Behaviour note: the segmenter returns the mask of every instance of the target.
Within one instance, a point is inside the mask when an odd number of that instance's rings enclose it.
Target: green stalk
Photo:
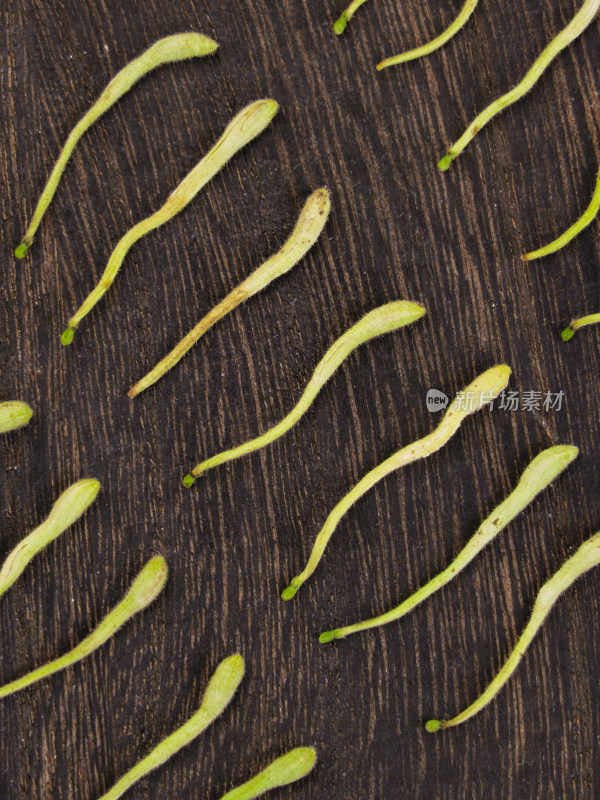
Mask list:
[[[561,337],[565,342],[570,340],[577,329],[590,325],[600,323],[600,313],[585,316],[571,321],[568,327],[561,332]]]
[[[101,622],[88,637],[68,653],[0,688],[0,699],[13,694],[84,659],[97,649],[116,633],[119,629],[135,615],[150,604],[161,593],[167,578],[167,567],[163,557],[157,556],[149,561],[133,582],[126,596]]]
[[[264,770],[241,786],[235,788],[222,797],[221,800],[252,800],[272,789],[284,786],[294,782],[306,776],[313,769],[316,759],[316,754],[314,748],[307,747],[303,748],[297,748],[280,757],[273,762]]]
[[[456,18],[440,35],[428,43],[422,46],[399,54],[388,58],[380,62],[377,66],[378,71],[393,65],[404,63],[426,56],[439,49],[451,39],[466,23],[473,13],[479,1],[480,0],[466,0],[465,4]]]
[[[528,253],[523,256],[524,260],[529,261],[535,260],[557,251],[564,247],[582,231],[591,224],[597,215],[600,208],[600,169],[599,169],[594,193],[590,204],[581,217],[560,236],[556,239],[543,247]]]
[[[211,54],[218,48],[217,43],[203,35],[195,33],[185,33],[167,37],[159,40],[137,58],[128,64],[112,79],[96,102],[72,130],[56,162],[36,207],[25,236],[15,251],[16,258],[23,259],[33,241],[34,236],[47,209],[52,200],[65,167],[78,142],[86,131],[139,80],[149,72],[163,64]]]
[[[22,573],[33,557],[60,535],[82,515],[95,499],[100,488],[100,483],[94,479],[83,479],[70,486],[59,497],[53,506],[47,519],[15,547],[6,558],[0,570],[0,596],[8,590]]]
[[[474,119],[465,132],[451,147],[448,152],[440,161],[438,165],[442,171],[448,170],[452,162],[465,148],[480,130],[492,119],[506,108],[521,99],[536,83],[557,55],[577,38],[592,22],[600,7],[600,0],[585,0],[580,10],[571,21],[550,43],[544,50],[519,84],[490,105]]]
[[[0,403],[0,433],[8,432],[27,425],[33,414],[32,409],[25,403],[21,401],[5,401]]]
[[[235,693],[244,675],[245,664],[241,655],[236,654],[225,659],[219,664],[208,684],[200,708],[186,723],[165,739],[115,784],[100,800],[117,800],[133,785],[149,773],[164,763],[198,736],[223,712]]]
[[[330,198],[327,188],[321,188],[314,192],[305,203],[292,233],[279,251],[268,259],[206,315],[197,324],[158,364],[129,390],[128,396],[133,398],[156,382],[168,371],[173,368],[200,338],[217,322],[250,297],[261,291],[273,281],[289,271],[302,259],[317,240],[325,225],[330,209]]]
[[[429,720],[426,724],[426,729],[432,733],[444,728],[457,726],[482,710],[496,695],[514,673],[522,657],[561,594],[569,588],[580,576],[600,563],[600,531],[581,546],[575,554],[565,562],[561,568],[542,587],[536,599],[531,617],[509,657],[494,679],[474,703],[450,720]]]
[[[160,209],[131,228],[120,240],[113,251],[100,281],[71,319],[61,338],[62,345],[71,344],[77,326],[103,296],[114,281],[124,259],[132,245],[148,233],[169,221],[184,208],[236,153],[256,137],[268,126],[278,110],[278,104],[273,100],[258,100],[243,109],[229,124],[218,141],[202,160],[194,167],[170,195],[165,203]]]
[[[382,626],[401,618],[452,580],[544,489],[578,456],[578,448],[571,446],[555,446],[545,450],[533,459],[523,473],[519,482],[513,492],[498,506],[489,515],[458,555],[447,568],[433,578],[394,609],[373,618],[340,628],[322,633],[319,638],[321,643],[330,642],[360,631]]]
[[[367,0],[354,0],[350,4],[334,24],[334,31],[337,35],[341,35],[344,31],[348,22],[356,12]]]
[[[493,401],[508,383],[511,371],[507,365],[498,365],[481,374],[462,392],[457,396],[445,414],[437,428],[427,436],[403,448],[366,474],[352,490],[337,504],[328,517],[317,538],[305,569],[295,577],[281,595],[284,600],[292,599],[300,587],[314,572],[335,529],[341,519],[354,503],[384,477],[401,467],[430,455],[441,448],[456,432],[466,417]]]
[[[214,467],[257,450],[271,443],[283,435],[295,425],[307,411],[322,388],[352,351],[368,340],[412,323],[424,315],[426,311],[420,304],[404,301],[399,301],[386,304],[370,312],[341,336],[329,349],[319,363],[296,406],[280,422],[265,433],[239,446],[217,454],[197,465],[191,473],[185,477],[183,483],[188,487],[192,485],[197,477]]]

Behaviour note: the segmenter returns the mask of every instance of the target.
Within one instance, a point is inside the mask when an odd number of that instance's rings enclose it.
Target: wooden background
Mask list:
[[[293,745],[315,744],[320,763],[305,782],[271,797],[328,800],[598,798],[600,715],[600,571],[589,573],[560,601],[508,687],[480,715],[458,729],[431,736],[422,725],[431,716],[453,715],[474,699],[501,665],[530,612],[538,587],[600,524],[599,329],[589,329],[564,345],[557,333],[572,317],[600,310],[598,222],[565,251],[528,266],[519,256],[555,237],[584,210],[591,196],[600,152],[599,25],[596,21],[552,66],[529,97],[491,123],[445,175],[435,163],[474,115],[513,83],[580,6],[582,0],[483,0],[467,27],[437,55],[377,74],[378,59],[426,41],[452,21],[463,1],[372,0],[339,39],[331,32],[344,0],[4,0],[1,14],[0,215],[1,224],[0,397],[27,400],[36,411],[31,426],[1,439],[0,546],[2,556],[45,517],[58,493],[81,476],[97,476],[104,489],[86,516],[39,556],[0,603],[0,680],[8,681],[73,647],[115,604],[150,555],[162,552],[170,566],[170,581],[159,600],[86,661],[0,704],[0,796],[5,800],[93,800],[196,709],[209,676],[223,656],[239,650],[247,660],[247,676],[231,707],[202,737],[127,794],[129,800],[217,798]],[[278,593],[302,567],[329,509],[369,468],[437,424],[424,402],[431,386],[453,394],[483,369],[503,360],[513,366],[512,390],[566,392],[561,412],[488,411],[472,416],[441,453],[389,477],[346,515],[318,570],[292,603],[283,604]],[[530,459],[551,443],[576,443],[583,451],[575,464],[495,541],[458,579],[402,622],[325,647],[318,644],[318,632],[389,609],[448,563],[487,513],[507,494]],[[67,320],[95,284],[116,241],[130,226],[157,208],[243,105],[264,95],[278,99],[282,110],[271,127],[229,164],[178,218],[135,245],[111,291],[83,323],[68,350],[58,340]],[[347,327],[376,305],[395,299],[421,300],[429,315],[414,326],[364,346],[350,357],[291,434],[261,452],[215,470],[189,491],[180,479],[198,460],[266,429],[292,406],[322,353]],[[331,218],[319,243],[292,272],[224,320],[159,384],[132,402],[125,392],[211,307],[284,241],[309,193],[322,184],[332,190]],[[144,80],[84,136],[27,258],[17,263],[12,254],[66,135],[118,69],[161,36],[187,30],[203,31],[221,43],[216,57],[161,68]]]

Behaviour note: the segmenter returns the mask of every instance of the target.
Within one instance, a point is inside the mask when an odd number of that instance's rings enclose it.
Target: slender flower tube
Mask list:
[[[200,708],[186,723],[165,739],[147,756],[122,777],[100,800],[117,800],[134,784],[153,770],[160,766],[199,735],[223,712],[235,693],[244,675],[245,664],[241,655],[237,654],[225,659],[219,664],[208,684]]]
[[[412,323],[427,313],[424,307],[416,303],[405,301],[399,301],[386,304],[370,312],[341,336],[329,349],[319,363],[296,406],[276,425],[265,433],[237,447],[219,453],[197,465],[191,473],[185,477],[183,483],[188,487],[192,485],[196,478],[215,466],[240,457],[268,445],[283,435],[295,425],[306,412],[322,388],[352,351],[370,339]]]
[[[47,209],[52,200],[63,172],[75,147],[85,132],[139,80],[149,72],[163,64],[209,55],[217,49],[217,43],[202,34],[194,33],[184,33],[170,36],[159,40],[137,58],[128,64],[113,78],[95,103],[73,129],[66,141],[39,200],[24,238],[15,251],[16,258],[23,259],[33,241],[34,236]]]
[[[83,479],[72,485],[61,494],[54,504],[47,519],[15,547],[6,558],[0,570],[0,596],[6,592],[22,573],[34,556],[60,535],[82,515],[95,499],[100,488],[100,483],[94,479]]]
[[[21,401],[5,401],[0,403],[0,433],[5,433],[22,427],[28,424],[33,414],[32,409],[25,403]]]
[[[462,136],[451,147],[447,153],[440,161],[438,165],[442,171],[448,170],[452,162],[465,148],[480,130],[492,119],[506,108],[519,100],[533,87],[556,56],[579,36],[589,25],[596,15],[600,6],[600,0],[585,0],[581,8],[571,21],[550,43],[544,50],[522,80],[514,88],[491,104],[473,120]]]
[[[465,4],[456,18],[440,35],[428,43],[422,46],[399,54],[388,58],[380,62],[377,66],[378,71],[393,65],[400,64],[426,56],[440,48],[450,40],[466,23],[473,13],[479,1],[480,0],[466,0]]]
[[[449,720],[430,719],[426,724],[426,730],[432,733],[442,728],[447,728],[459,725],[482,710],[495,696],[513,674],[528,647],[561,594],[569,588],[580,576],[600,563],[600,532],[597,532],[593,537],[584,543],[542,587],[536,599],[531,617],[509,657],[494,679],[476,701],[455,717]]]
[[[132,398],[152,385],[177,364],[198,340],[219,320],[250,297],[258,293],[272,282],[286,273],[300,261],[317,240],[323,229],[330,210],[330,198],[327,188],[320,188],[309,197],[302,210],[295,227],[290,236],[279,251],[268,259],[206,315],[197,324],[153,369],[129,390],[128,396]]]
[[[557,251],[564,247],[591,223],[597,215],[600,209],[600,169],[599,169],[594,193],[590,204],[582,216],[559,237],[543,247],[528,253],[523,256],[524,260],[528,261],[535,260]]]
[[[146,234],[167,222],[180,212],[234,155],[257,136],[268,126],[278,110],[278,104],[273,100],[266,99],[257,101],[243,109],[229,124],[218,141],[206,155],[188,174],[170,195],[165,203],[160,209],[131,228],[120,240],[113,251],[100,281],[71,319],[61,338],[62,345],[69,345],[72,341],[76,327],[102,297],[114,281],[122,263],[131,246]]]
[[[313,769],[316,759],[316,754],[314,749],[310,747],[303,747],[294,749],[274,761],[264,770],[241,786],[235,788],[222,797],[221,800],[251,800],[273,789],[290,784],[306,776]]]
[[[571,321],[568,327],[561,332],[561,337],[565,342],[570,340],[577,329],[590,325],[600,323],[600,313],[597,313],[579,318]]]
[[[401,618],[457,576],[500,532],[508,524],[577,457],[579,451],[577,447],[560,445],[546,449],[535,458],[524,471],[516,488],[503,502],[492,511],[458,555],[447,568],[433,578],[394,609],[379,616],[334,630],[322,633],[319,639],[321,643],[330,642],[360,631],[381,626]]]
[[[162,590],[167,578],[167,567],[163,558],[158,556],[150,560],[135,579],[125,597],[78,646],[69,652],[20,678],[0,688],[0,698],[13,694],[84,659],[97,649],[116,633],[119,629],[135,615],[152,603]]]
[[[367,0],[353,0],[335,23],[333,27],[336,34],[341,35],[344,31],[348,22],[356,12]]]
[[[462,392],[457,395],[438,426],[432,433],[398,451],[365,475],[356,485],[335,507],[329,515],[315,542],[308,562],[304,570],[294,578],[281,595],[284,600],[292,599],[300,587],[312,574],[316,568],[333,533],[341,519],[354,503],[359,499],[379,481],[387,475],[401,467],[430,455],[440,449],[454,435],[465,418],[493,401],[508,383],[511,371],[507,365],[498,365],[481,374]]]

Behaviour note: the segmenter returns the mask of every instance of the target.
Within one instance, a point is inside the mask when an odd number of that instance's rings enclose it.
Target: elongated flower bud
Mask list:
[[[160,209],[131,228],[121,239],[113,250],[103,274],[97,285],[70,320],[67,328],[61,336],[62,345],[68,345],[72,342],[76,328],[82,320],[100,300],[114,281],[126,255],[134,243],[151,231],[169,221],[185,207],[236,153],[265,129],[270,123],[277,112],[278,104],[273,100],[268,99],[257,101],[246,107],[231,121],[218,141],[197,165],[188,174],[174,190]]]
[[[187,745],[208,727],[224,710],[233,697],[244,675],[245,665],[242,656],[236,654],[225,659],[219,664],[206,689],[200,708],[188,721],[162,742],[117,782],[100,800],[117,800],[133,785],[150,772],[163,764],[177,752]]]
[[[80,644],[66,654],[14,681],[0,688],[0,699],[23,689],[84,659],[97,649],[116,633],[126,622],[153,602],[163,589],[167,579],[168,572],[166,562],[160,555],[150,560],[137,577],[125,597]]]
[[[159,40],[138,57],[125,66],[109,83],[96,102],[72,130],[55,165],[39,200],[24,238],[15,251],[16,258],[23,259],[33,241],[34,236],[47,209],[53,198],[64,170],[77,143],[94,122],[122,97],[134,84],[149,72],[164,64],[208,55],[214,52],[219,45],[211,39],[199,33],[185,33],[169,36]]]
[[[196,477],[220,464],[257,450],[271,443],[288,431],[306,412],[321,389],[352,351],[370,339],[398,329],[416,321],[426,313],[425,308],[419,304],[407,301],[399,301],[386,304],[370,312],[341,336],[329,349],[319,363],[298,403],[281,422],[262,435],[238,447],[220,453],[197,465],[191,474],[185,477],[183,483],[188,487],[194,483]]]
[[[438,165],[442,171],[448,170],[452,162],[465,148],[475,136],[488,122],[505,109],[519,100],[533,87],[557,55],[574,41],[588,27],[595,17],[600,7],[600,0],[585,0],[581,8],[566,27],[555,37],[536,60],[523,79],[511,90],[499,98],[480,113],[468,127],[462,136],[452,145],[447,153],[440,161]]]
[[[542,587],[536,599],[531,617],[527,625],[506,662],[486,689],[474,703],[455,717],[449,720],[431,719],[426,724],[427,731],[433,733],[443,728],[453,727],[462,723],[479,712],[492,700],[513,674],[525,652],[558,599],[581,575],[600,564],[600,531],[581,546]]]
[[[6,558],[0,570],[0,596],[4,593],[18,578],[34,556],[60,535],[82,515],[95,499],[100,488],[99,482],[94,479],[83,479],[72,485],[60,495],[53,506],[47,519],[12,550]]]
[[[325,225],[330,209],[330,199],[328,190],[323,187],[312,193],[306,202],[292,233],[281,249],[258,268],[197,323],[195,327],[146,375],[137,382],[128,392],[128,396],[133,398],[156,382],[168,371],[173,368],[200,338],[218,321],[250,297],[268,286],[271,282],[285,274],[300,261],[317,240]]]
[[[466,0],[465,4],[458,15],[452,23],[437,37],[423,46],[410,50],[388,58],[380,62],[377,66],[378,71],[391,66],[408,62],[423,57],[432,53],[440,48],[450,40],[466,23],[474,12],[479,0]]]
[[[302,747],[293,750],[275,760],[264,770],[242,785],[235,788],[223,796],[221,800],[252,800],[257,797],[272,789],[287,785],[299,780],[304,777],[313,769],[316,759],[316,754],[314,749],[310,747]]]
[[[492,511],[450,565],[395,608],[374,618],[322,633],[319,638],[322,643],[330,642],[360,631],[384,625],[401,618],[422,602],[451,581],[544,489],[577,457],[579,451],[576,447],[559,445],[547,449],[534,458],[523,473],[516,488],[503,502]]]
[[[499,365],[488,370],[479,376],[454,399],[437,428],[427,436],[403,448],[366,474],[359,482],[333,509],[316,539],[308,562],[304,570],[292,580],[290,584],[282,593],[282,599],[289,600],[293,598],[300,587],[314,572],[338,523],[353,504],[384,477],[399,468],[422,458],[427,457],[442,447],[458,429],[465,418],[493,401],[507,385],[511,372],[507,365]]]
[[[5,401],[0,403],[0,433],[8,432],[27,425],[33,414],[32,409],[25,403],[21,401]]]

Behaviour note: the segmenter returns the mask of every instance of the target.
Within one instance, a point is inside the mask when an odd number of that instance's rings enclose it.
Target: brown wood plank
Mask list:
[[[0,681],[8,681],[75,645],[117,601],[145,560],[160,551],[172,571],[165,595],[86,662],[0,703],[0,798],[93,800],[195,709],[208,677],[222,657],[238,649],[247,659],[248,674],[233,705],[204,736],[127,794],[130,800],[217,798],[292,745],[315,744],[320,763],[308,780],[271,798],[494,800],[599,798],[598,733],[600,726],[600,573],[590,573],[561,600],[512,681],[492,705],[461,728],[431,737],[422,726],[431,715],[452,715],[473,700],[502,663],[529,614],[538,587],[600,523],[598,452],[600,441],[600,329],[588,329],[566,346],[557,335],[571,317],[600,310],[598,222],[561,253],[527,266],[519,256],[559,234],[589,203],[600,154],[598,75],[600,28],[597,22],[550,68],[531,95],[489,125],[444,175],[435,164],[476,113],[520,78],[547,41],[569,21],[582,0],[483,1],[466,28],[434,56],[377,74],[376,61],[435,35],[455,16],[463,1],[370,0],[339,39],[330,28],[344,6],[336,0],[210,0],[170,3],[153,0],[5,0],[0,11],[0,232],[3,282],[0,292],[0,399],[24,398],[36,411],[29,428],[0,438],[0,558],[45,516],[58,493],[80,476],[97,476],[104,488],[85,518],[39,556],[0,603]],[[344,518],[315,576],[289,605],[278,594],[304,564],[317,532],[334,504],[369,468],[436,424],[424,401],[430,386],[452,394],[499,360],[513,366],[511,389],[566,392],[562,412],[487,411],[472,417],[442,452],[385,480]],[[316,641],[319,631],[388,609],[444,566],[539,450],[553,443],[576,443],[582,455],[460,578],[402,622],[324,648]],[[271,128],[235,158],[181,215],[133,247],[112,290],[82,324],[71,348],[60,347],[59,333],[100,275],[116,241],[131,225],[157,208],[243,105],[261,96],[274,96],[282,107]],[[292,406],[325,348],[364,312],[394,298],[422,301],[429,315],[415,326],[367,345],[351,356],[298,426],[274,446],[209,473],[189,492],[180,479],[198,460],[266,429]],[[133,402],[125,392],[217,301],[282,243],[309,192],[325,183],[332,192],[332,212],[324,236],[299,267],[224,320],[166,378]],[[19,263],[11,256],[66,135],[116,71],[159,37],[183,30],[200,30],[220,41],[218,56],[162,68],[144,80],[94,126],[77,148],[27,259]]]

